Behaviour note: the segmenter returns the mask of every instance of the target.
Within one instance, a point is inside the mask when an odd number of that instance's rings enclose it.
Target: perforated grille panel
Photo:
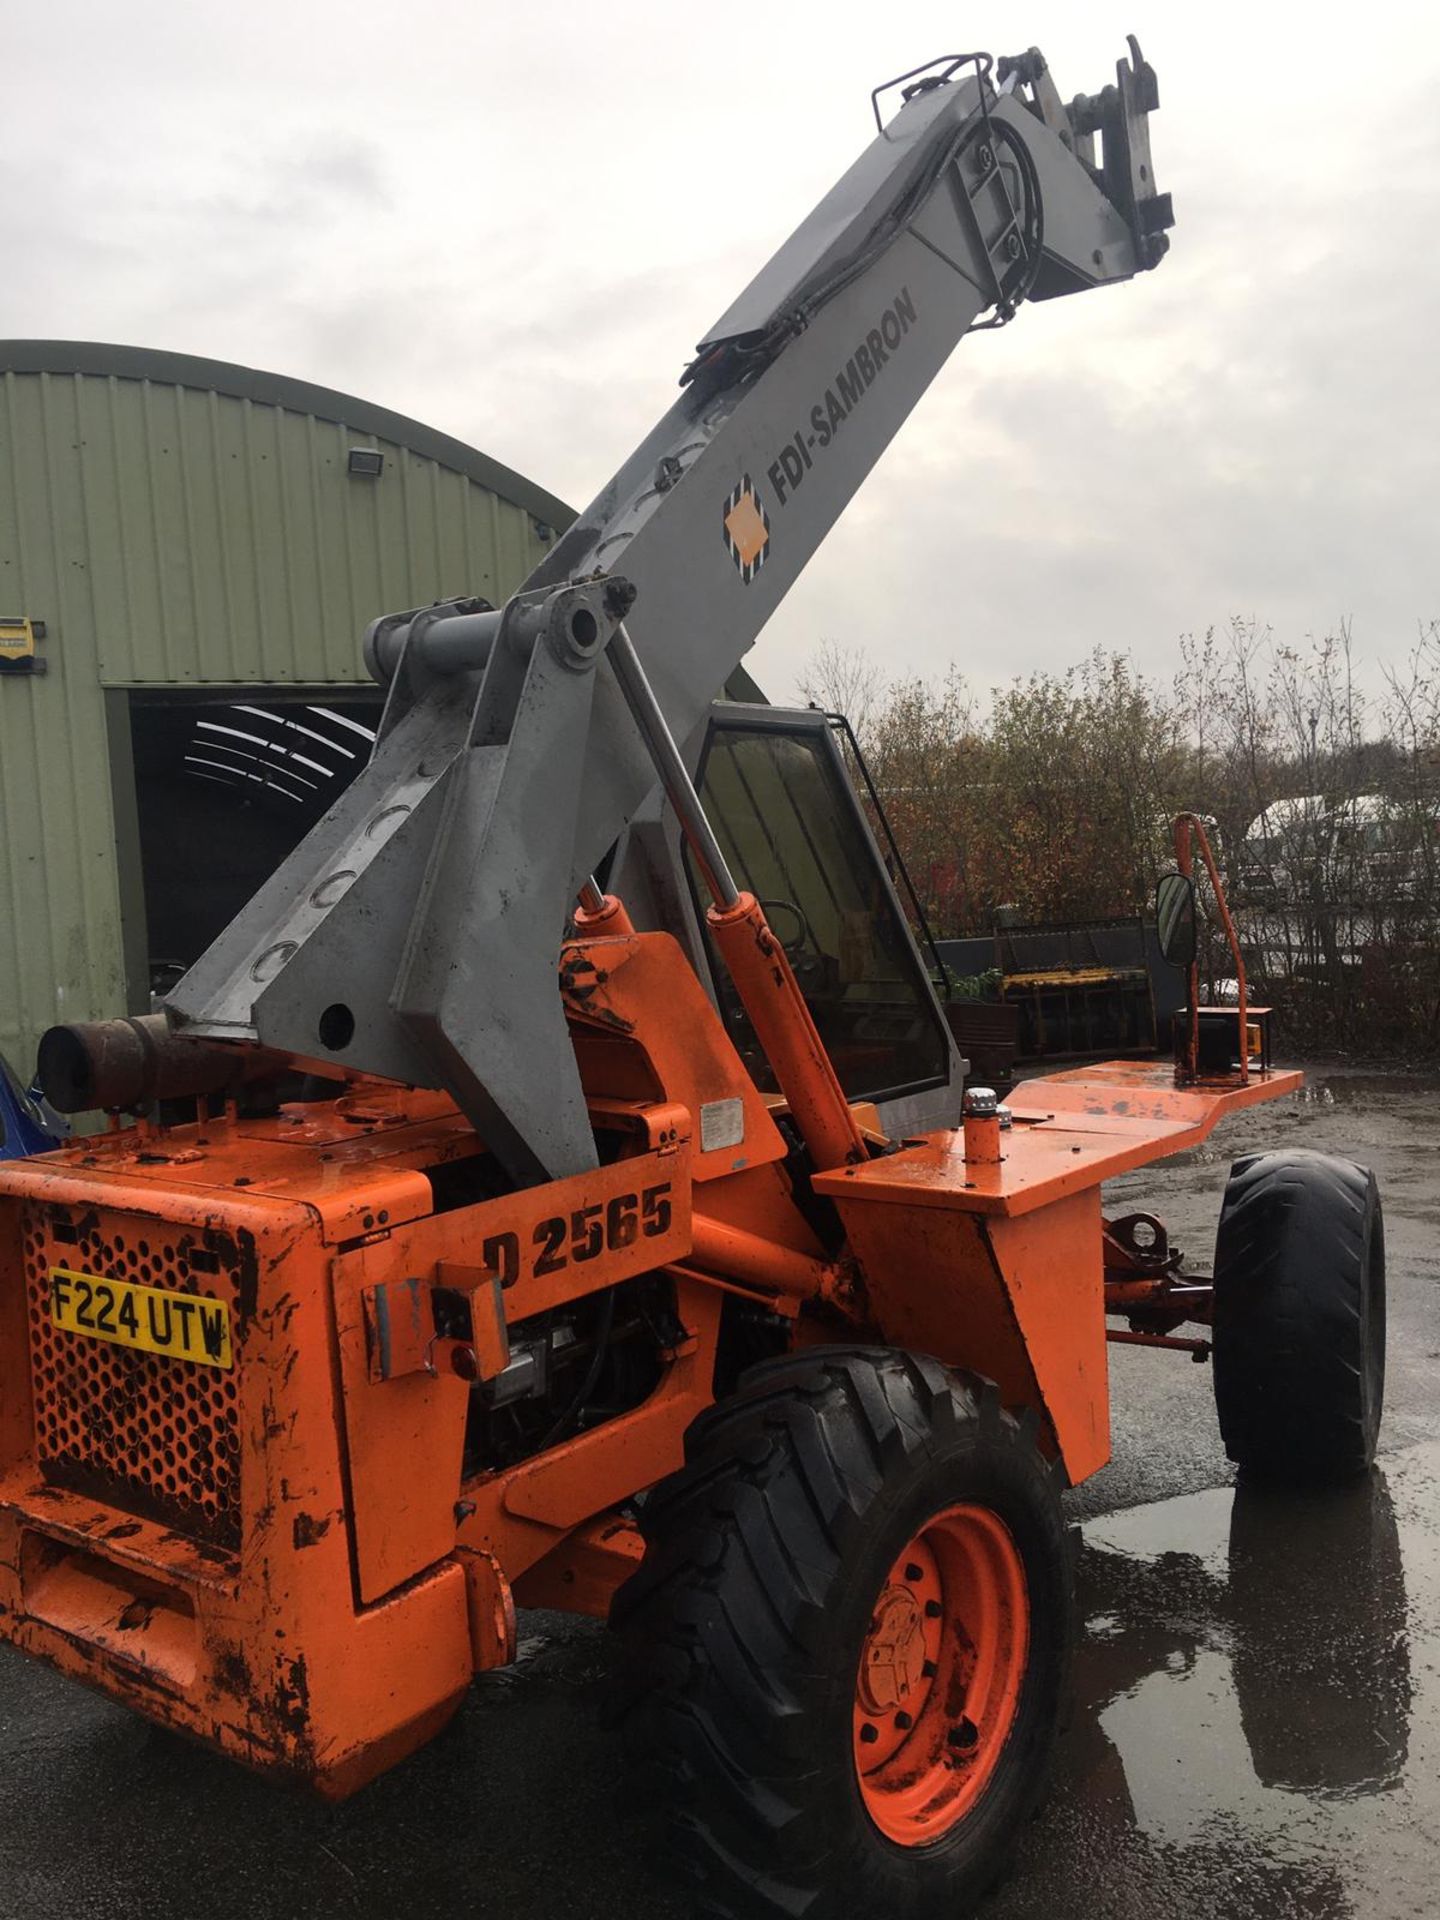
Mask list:
[[[37,1462],[47,1480],[225,1547],[239,1547],[239,1479],[238,1368],[226,1370],[142,1352],[54,1327],[47,1310],[51,1266],[225,1301],[234,1315],[240,1254],[231,1242],[205,1244],[169,1223],[117,1213],[29,1207],[24,1222]]]

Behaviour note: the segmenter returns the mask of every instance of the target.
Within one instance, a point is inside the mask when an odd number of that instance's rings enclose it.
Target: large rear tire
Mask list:
[[[1385,1345],[1385,1256],[1381,1203],[1374,1174],[1347,1161],[1313,1152],[1259,1153],[1235,1161],[1227,1185],[1217,1234],[1214,1309],[1214,1386],[1221,1433],[1228,1454],[1250,1477],[1279,1481],[1340,1482],[1366,1472],[1374,1461],[1383,1401]]]
[[[671,1806],[674,1846],[707,1911],[724,1915],[885,1915],[900,1920],[957,1912],[997,1881],[1019,1827],[1042,1797],[1071,1640],[1072,1580],[1056,1472],[1036,1449],[1032,1426],[1005,1413],[993,1385],[889,1348],[825,1348],[763,1363],[690,1430],[685,1468],[658,1487],[642,1508],[647,1557],[615,1599],[611,1620],[625,1639],[624,1704],[631,1744]]]

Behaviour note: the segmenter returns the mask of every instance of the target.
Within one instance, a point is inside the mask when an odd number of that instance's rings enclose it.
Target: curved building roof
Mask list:
[[[411,418],[357,397],[288,376],[197,356],[112,343],[65,340],[0,340],[0,372],[123,378],[198,389],[335,422],[408,449],[453,470],[513,502],[558,533],[571,523],[575,510],[517,472],[467,444]]]

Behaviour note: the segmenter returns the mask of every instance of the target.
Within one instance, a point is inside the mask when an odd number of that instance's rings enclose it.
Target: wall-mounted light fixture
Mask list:
[[[347,456],[347,469],[350,476],[377,478],[383,473],[384,458],[383,453],[377,449],[361,447],[350,447]]]

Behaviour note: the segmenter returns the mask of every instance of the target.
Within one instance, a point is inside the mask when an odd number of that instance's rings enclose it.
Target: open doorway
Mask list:
[[[150,995],[167,993],[367,763],[382,709],[379,693],[331,689],[284,694],[268,689],[229,690],[224,698],[142,690],[128,695],[145,931],[145,968]]]

